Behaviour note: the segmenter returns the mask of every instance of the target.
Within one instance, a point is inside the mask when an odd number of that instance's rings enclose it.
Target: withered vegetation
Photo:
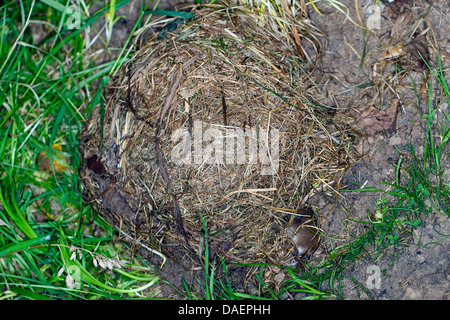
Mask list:
[[[242,6],[211,5],[193,9],[195,17],[188,22],[179,24],[177,30],[161,35],[156,31],[123,68],[106,90],[104,118],[100,109],[87,124],[82,141],[82,150],[85,161],[82,174],[88,197],[108,221],[131,234],[142,243],[169,256],[175,247],[185,249],[185,253],[194,257],[205,243],[202,218],[207,226],[210,255],[219,254],[234,263],[261,262],[283,264],[294,251],[293,243],[286,235],[286,216],[293,214],[315,192],[337,188],[339,178],[354,160],[349,140],[348,126],[333,117],[333,112],[314,101],[315,87],[311,77],[315,58],[321,54],[316,30],[302,20],[258,15]],[[223,144],[223,153],[216,151],[215,157],[223,156],[223,163],[196,162],[194,126],[197,122],[202,124],[203,141],[201,145],[203,151],[211,141],[206,141],[205,132],[211,129],[226,141],[231,132],[243,132],[247,135],[256,134],[260,150],[271,150],[271,143],[278,143],[278,166],[273,174],[261,174],[275,165],[271,161],[264,163],[261,151],[254,159],[248,152],[249,145],[238,145],[229,150]],[[181,145],[173,136],[181,130],[193,139],[183,141],[191,154],[190,163],[177,163],[173,156],[174,148]],[[289,24],[309,47],[309,51],[301,47],[300,38],[294,37],[278,26],[280,21]],[[279,139],[269,139],[271,130],[279,130]],[[237,159],[243,148],[245,152],[244,161]]]

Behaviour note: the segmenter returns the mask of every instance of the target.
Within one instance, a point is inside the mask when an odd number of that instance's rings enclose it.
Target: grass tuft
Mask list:
[[[113,232],[98,218],[94,216],[90,207],[84,204],[78,171],[80,164],[80,156],[78,151],[79,137],[83,124],[101,95],[101,86],[95,89],[94,83],[98,81],[104,85],[120,59],[100,66],[92,65],[89,59],[90,36],[82,37],[80,33],[91,34],[91,26],[105,16],[105,12],[115,12],[112,7],[102,8],[90,17],[84,16],[76,29],[70,28],[69,22],[70,14],[69,8],[51,0],[41,1],[10,1],[1,7],[0,60],[0,244],[0,299],[113,299],[134,296],[152,297],[156,291],[148,289],[155,285],[158,279],[150,268],[144,267],[125,250],[121,251],[114,247]],[[82,7],[87,10],[87,4],[83,2]],[[111,22],[118,21],[110,16]]]

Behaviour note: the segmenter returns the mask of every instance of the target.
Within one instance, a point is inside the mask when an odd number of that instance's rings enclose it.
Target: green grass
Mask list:
[[[88,57],[87,42],[82,38],[81,32],[93,32],[93,23],[104,19],[115,22],[114,11],[109,7],[103,8],[97,13],[81,21],[79,30],[67,28],[67,8],[54,5],[55,9],[46,5],[55,1],[12,1],[0,6],[0,84],[0,202],[0,299],[114,299],[145,294],[152,297],[151,288],[158,279],[153,274],[151,269],[134,260],[123,250],[119,251],[114,245],[113,230],[92,214],[91,208],[83,203],[78,169],[81,161],[78,149],[80,132],[83,124],[101,96],[101,89],[114,71],[125,60],[120,57],[97,67]],[[42,27],[43,39],[37,44],[32,36],[32,28]],[[49,166],[45,169],[41,155],[47,155]],[[97,91],[92,90],[94,81],[101,84]],[[117,262],[126,259],[126,270]],[[110,39],[102,39],[107,45]],[[98,235],[97,229],[104,230]]]
[[[131,249],[124,243],[116,240],[117,232],[94,214],[90,206],[83,201],[78,170],[80,166],[79,137],[84,122],[95,107],[101,103],[102,88],[128,58],[130,37],[123,48],[111,48],[112,27],[118,19],[116,10],[130,1],[111,2],[90,15],[80,11],[78,28],[69,28],[68,19],[74,14],[69,8],[54,0],[24,0],[8,2],[0,6],[0,263],[0,299],[101,299],[152,298],[158,293],[153,288],[158,281],[151,267],[137,257],[130,256]],[[204,276],[199,282],[203,292],[196,292],[186,285],[180,294],[189,299],[281,299],[288,293],[301,292],[305,299],[322,299],[335,296],[342,297],[340,288],[346,269],[356,263],[363,256],[375,259],[386,250],[400,248],[416,228],[420,228],[425,215],[440,214],[449,217],[450,184],[443,164],[448,157],[448,142],[450,138],[450,117],[448,113],[438,111],[435,102],[438,98],[450,104],[450,92],[444,75],[445,71],[440,57],[436,68],[431,68],[430,88],[437,82],[441,90],[441,98],[429,89],[429,111],[422,117],[427,126],[424,135],[423,154],[419,157],[416,152],[418,146],[411,145],[409,150],[400,152],[395,168],[397,174],[394,182],[386,183],[386,190],[372,188],[356,189],[361,192],[376,191],[380,193],[376,212],[369,213],[366,221],[355,221],[367,226],[366,232],[354,236],[351,242],[342,246],[329,248],[329,256],[318,264],[310,264],[302,273],[286,267],[287,278],[276,291],[262,281],[262,276],[269,266],[260,264],[254,276],[257,290],[252,294],[238,290],[232,284],[228,266],[224,260],[210,261],[207,229],[205,224],[203,256]],[[97,41],[103,45],[92,57],[84,32],[98,35]],[[42,27],[43,37],[39,43],[33,39],[31,27]],[[101,55],[110,55],[112,60],[100,65],[94,64],[95,58]],[[143,13],[153,8],[141,8],[142,12],[134,29],[146,23]],[[347,13],[338,1],[327,1],[343,12]],[[42,154],[47,156],[49,165],[45,169]],[[83,8],[100,3],[83,3]],[[355,283],[364,292],[365,286]],[[125,260],[126,269],[120,265]]]

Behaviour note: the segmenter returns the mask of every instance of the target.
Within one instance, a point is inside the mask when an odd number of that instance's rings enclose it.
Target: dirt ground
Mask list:
[[[337,108],[339,113],[359,114],[371,104],[381,109],[386,108],[396,96],[401,102],[395,131],[389,134],[375,134],[361,139],[356,147],[362,153],[368,154],[349,171],[343,182],[355,182],[378,188],[387,189],[380,181],[392,182],[395,176],[395,164],[399,158],[398,149],[409,145],[410,141],[415,145],[418,157],[422,156],[425,124],[421,117],[428,109],[427,91],[419,91],[420,107],[417,107],[416,99],[408,78],[394,79],[390,69],[393,65],[389,62],[384,72],[376,75],[376,84],[368,87],[363,86],[373,80],[373,67],[386,56],[385,49],[393,46],[400,41],[410,41],[411,37],[428,47],[432,67],[436,60],[436,50],[430,44],[440,47],[444,66],[448,66],[450,54],[449,42],[450,26],[449,22],[450,4],[447,0],[398,0],[391,2],[385,1],[386,5],[381,13],[380,28],[364,33],[362,29],[335,8],[322,3],[317,4],[323,15],[311,10],[310,15],[313,22],[323,33],[321,39],[324,54],[316,70],[314,77],[320,90],[321,103]],[[409,244],[397,252],[386,252],[375,261],[363,258],[346,272],[342,284],[342,295],[347,299],[450,299],[449,242],[450,220],[442,215],[433,214],[422,218],[422,224],[416,231]],[[381,198],[379,193],[345,193],[333,207],[326,197],[312,198],[314,206],[319,209],[324,232],[332,239],[334,245],[349,241],[349,232],[356,233],[361,232],[361,226],[347,219],[367,220],[368,212],[373,213],[376,208],[374,203]],[[195,277],[204,278],[201,268],[196,271],[188,271],[189,260],[184,265],[168,262],[162,271],[162,276],[178,288],[182,287],[182,278],[190,285],[199,289]],[[121,8],[118,13],[124,16],[116,26],[114,40],[117,46],[123,44],[134,24],[140,1],[134,1],[128,6]],[[339,0],[349,8],[349,15],[357,24],[361,18],[365,24],[370,15],[370,1]],[[410,74],[419,88],[425,79],[426,71],[417,59],[411,53],[409,59],[412,63]],[[373,264],[381,269],[378,286],[370,290],[366,284],[372,275],[367,270]],[[175,1],[161,1],[160,9],[173,9]],[[174,292],[171,285],[162,285],[162,296],[167,296]],[[424,19],[417,29],[413,29],[414,24],[422,14]],[[442,103],[437,106],[448,113],[448,105]],[[323,246],[332,245],[331,240],[324,240]],[[365,51],[364,63],[361,67],[361,57]],[[433,28],[420,35],[428,26]],[[450,169],[446,169],[446,175],[450,177]],[[359,10],[354,10],[357,2]],[[356,282],[366,287],[359,287]]]
[[[401,40],[405,41],[405,34],[414,24],[415,18],[425,13],[432,6],[425,23],[426,27],[432,26],[435,33],[434,37],[428,33],[415,39],[424,43],[437,43],[441,51],[448,51],[450,28],[449,23],[450,3],[446,1],[435,1],[431,3],[416,1],[397,1],[385,7],[381,16],[380,30],[374,30],[377,34],[367,34],[366,55],[364,67],[359,71],[360,56],[364,46],[362,30],[349,21],[341,14],[325,9],[326,19],[311,11],[311,18],[326,35],[327,44],[320,68],[325,75],[322,79],[323,94],[328,97],[329,104],[341,107],[343,112],[354,108],[361,112],[371,104],[385,109],[394,97],[390,90],[383,90],[380,85],[368,88],[359,89],[354,86],[369,82],[374,65],[383,55],[383,49]],[[366,269],[373,264],[384,270],[380,277],[380,287],[369,291],[369,299],[449,299],[450,291],[449,259],[450,243],[448,237],[450,230],[450,222],[448,218],[434,214],[423,218],[423,223],[414,236],[411,244],[399,253],[390,252],[385,254],[375,262],[362,260],[346,273],[348,277],[343,284],[343,294],[347,299],[368,298],[367,295],[358,290],[351,277],[363,285],[371,274]],[[352,168],[346,179],[382,189],[386,189],[386,185],[380,185],[381,181],[393,182],[398,155],[397,149],[408,146],[411,141],[416,148],[418,157],[423,156],[423,144],[425,124],[421,117],[428,109],[427,91],[419,94],[421,100],[419,109],[415,101],[414,92],[404,78],[396,82],[390,74],[384,79],[395,89],[402,104],[401,111],[397,118],[396,133],[371,136],[359,142],[358,148],[369,155]],[[341,230],[356,227],[342,223],[348,213],[350,218],[363,220],[367,218],[367,211],[374,213],[376,208],[374,202],[380,199],[380,194],[353,193],[344,195],[348,199],[356,197],[355,201],[341,199],[341,209],[335,208],[323,217],[325,232],[334,237],[345,238]],[[421,85],[427,73],[418,65],[411,73],[415,82]],[[358,1],[361,19],[367,19],[367,2]],[[340,1],[350,8],[351,16],[355,17],[354,1]],[[436,61],[436,51],[429,47],[431,61]],[[439,106],[443,111],[448,110],[448,105],[443,103]],[[448,65],[448,55],[443,57],[444,65]]]

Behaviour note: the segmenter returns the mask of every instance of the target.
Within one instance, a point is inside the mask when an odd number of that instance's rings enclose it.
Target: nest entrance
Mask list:
[[[327,109],[315,103],[307,67],[284,34],[264,28],[259,17],[240,7],[213,6],[195,10],[195,18],[178,26],[177,30],[166,35],[155,34],[124,66],[109,88],[103,126],[98,125],[100,119],[93,116],[82,139],[82,147],[85,164],[83,178],[89,198],[95,200],[101,213],[112,223],[128,229],[137,238],[158,251],[168,252],[173,244],[180,244],[190,251],[198,251],[204,243],[203,229],[206,224],[210,252],[219,254],[236,263],[261,262],[282,264],[293,247],[286,235],[286,213],[293,213],[314,187],[322,188],[351,163],[352,159],[347,146],[348,137],[341,124],[331,116]]]

